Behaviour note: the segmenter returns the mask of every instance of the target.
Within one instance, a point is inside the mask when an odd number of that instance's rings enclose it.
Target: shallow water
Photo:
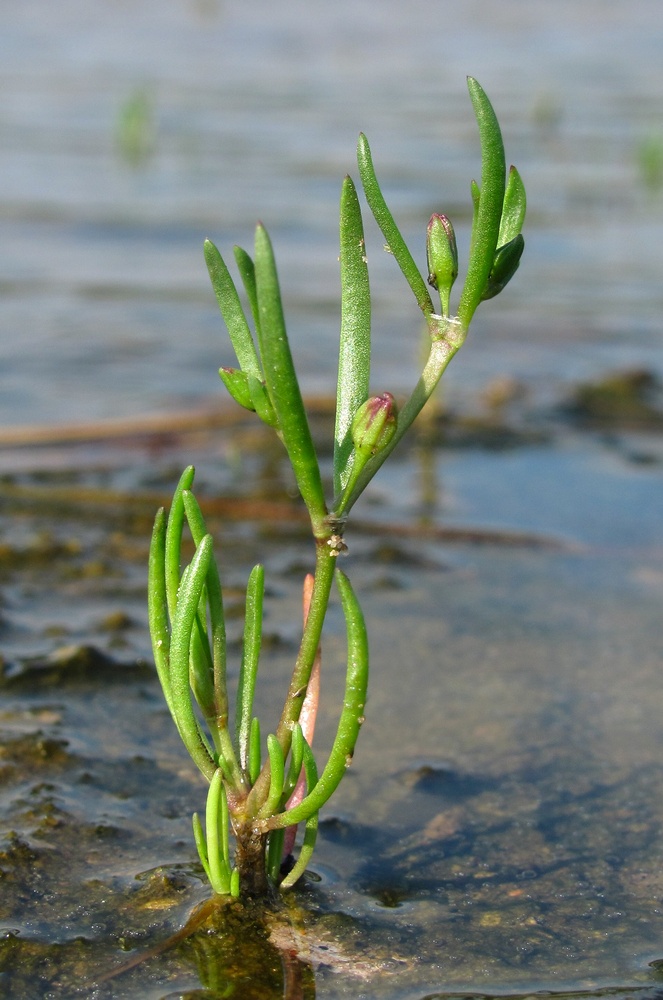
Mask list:
[[[218,997],[231,987],[243,996],[362,997],[409,1000],[465,994],[531,994],[534,990],[655,995],[658,972],[648,965],[661,957],[663,744],[660,607],[663,590],[663,550],[660,544],[661,460],[633,461],[634,434],[615,429],[611,439],[559,423],[545,447],[525,443],[503,450],[434,448],[426,458],[439,486],[436,501],[418,502],[422,452],[412,448],[376,482],[348,537],[347,569],[362,596],[372,645],[372,676],[367,718],[352,768],[323,819],[310,879],[295,893],[298,966],[288,972],[278,948],[222,922],[220,937],[198,936],[96,988],[93,982],[177,931],[207,893],[193,854],[189,814],[202,806],[204,790],[169,724],[149,660],[144,605],[144,567],[150,514],[186,457],[198,461],[201,494],[228,497],[219,530],[229,609],[232,674],[237,667],[241,586],[259,550],[265,559],[270,597],[258,708],[267,725],[275,715],[298,633],[300,576],[311,557],[277,457],[239,426],[226,435],[248,459],[218,449],[218,434],[174,442],[125,440],[122,453],[112,444],[31,451],[38,473],[5,474],[3,485],[3,625],[1,913],[0,981],[9,997]],[[332,612],[323,656],[324,712],[316,739],[321,757],[332,740],[343,674],[343,635],[338,611]],[[234,519],[247,499],[270,504],[239,532]],[[554,481],[570,484],[575,503],[550,505]],[[637,455],[661,449],[658,433],[639,431]],[[284,993],[284,981],[296,974],[300,992]]]

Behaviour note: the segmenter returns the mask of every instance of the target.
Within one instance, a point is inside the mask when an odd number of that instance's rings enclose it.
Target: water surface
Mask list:
[[[217,396],[216,367],[232,361],[211,296],[201,256],[202,238],[212,236],[226,253],[235,241],[251,247],[253,223],[260,217],[274,237],[301,374],[308,388],[328,390],[335,363],[337,316],[337,204],[342,176],[354,167],[355,136],[366,131],[390,202],[423,268],[425,225],[432,210],[449,212],[466,249],[470,181],[479,171],[477,136],[463,79],[470,72],[484,84],[502,121],[509,160],[519,165],[529,193],[528,247],[518,279],[500,299],[481,310],[462,361],[450,377],[452,393],[478,387],[496,373],[516,374],[545,391],[558,382],[615,366],[642,364],[659,370],[663,207],[655,166],[649,188],[638,160],[643,142],[663,143],[661,47],[663,12],[655,0],[524,5],[518,0],[461,4],[392,0],[381,4],[379,19],[370,0],[347,0],[328,6],[179,0],[167,8],[150,0],[133,4],[29,1],[7,13],[2,34],[0,192],[4,239],[0,251],[0,361],[3,372],[0,424],[48,422],[150,412]],[[374,388],[404,391],[417,372],[419,317],[373,229],[368,243],[376,303]],[[133,107],[138,139],[126,139]]]

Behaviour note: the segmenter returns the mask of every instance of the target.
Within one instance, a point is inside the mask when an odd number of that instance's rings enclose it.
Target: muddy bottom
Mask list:
[[[145,613],[145,566],[152,511],[168,497],[184,464],[197,463],[199,489],[218,543],[228,608],[231,678],[239,666],[243,586],[254,562],[265,562],[269,601],[257,707],[267,733],[277,717],[298,638],[301,579],[313,560],[300,510],[278,453],[249,428],[91,443],[53,443],[2,455],[0,562],[2,602],[0,609],[0,994],[14,1000],[49,998],[378,998],[406,1000],[536,993],[657,997],[663,946],[663,644],[662,441],[659,428],[584,430],[561,423],[538,434],[477,435],[408,450],[377,482],[358,508],[344,565],[362,600],[371,639],[370,701],[352,769],[321,819],[321,834],[310,871],[282,908],[262,921],[236,905],[215,909],[190,936],[170,941],[210,895],[191,838],[191,813],[204,805],[205,787],[173,730],[152,667]],[[316,739],[320,761],[331,745],[342,693],[344,633],[338,608],[330,615],[323,655],[323,716]]]

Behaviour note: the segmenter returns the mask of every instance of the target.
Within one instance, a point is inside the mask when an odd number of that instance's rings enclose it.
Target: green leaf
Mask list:
[[[212,660],[214,689],[215,715],[222,718],[227,717],[226,669],[226,635],[221,584],[217,564],[212,556],[210,562],[206,580],[206,589],[203,594],[209,607],[210,615]],[[208,533],[204,518],[194,494],[189,490],[183,490],[182,496],[185,512],[194,543],[197,547]],[[202,614],[206,639],[205,605],[203,605]]]
[[[230,892],[230,878],[228,828],[229,820],[227,798],[223,782],[223,775],[221,769],[217,768],[211,780],[207,798],[206,815],[206,845],[210,884],[215,893],[227,896]]]
[[[219,375],[229,393],[236,402],[245,409],[255,412],[255,407],[251,399],[248,382],[248,378],[245,372],[234,368],[223,367],[219,369]]]
[[[210,780],[216,769],[212,756],[203,739],[199,724],[193,709],[189,679],[189,657],[192,631],[195,623],[200,599],[212,557],[213,539],[207,534],[198,547],[190,565],[183,574],[172,624],[170,655],[170,671],[172,698],[177,726],[183,741],[190,755],[203,774]]]
[[[469,259],[471,259],[473,254],[474,244],[476,238],[478,217],[480,202],[480,188],[476,181],[472,180],[470,183],[470,190],[473,208],[470,244]]]
[[[182,474],[173,496],[167,524],[165,543],[165,580],[169,615],[172,623],[175,612],[180,581],[181,543],[184,520],[184,506],[182,497],[183,491],[191,488],[195,475],[195,470],[193,466],[188,466]]]
[[[252,408],[264,423],[278,430],[279,426],[278,419],[268,392],[265,383],[254,376],[249,375],[247,381],[248,388],[250,396]]]
[[[387,246],[394,257],[414,295],[418,305],[425,317],[436,311],[424,280],[388,207],[376,176],[368,140],[364,134],[360,133],[357,148],[357,163],[363,189],[370,209],[387,242]]]
[[[304,839],[298,859],[290,871],[283,879],[280,885],[281,890],[285,890],[295,885],[298,880],[305,871],[314,850],[317,838],[319,819],[319,811],[315,811],[306,819]],[[318,783],[317,769],[314,757],[308,743],[304,739],[304,750],[303,757],[306,779],[307,792],[312,791]]]
[[[264,587],[264,566],[256,565],[251,572],[247,586],[245,608],[244,635],[242,656],[239,676],[236,709],[236,726],[240,765],[247,774],[249,769],[251,728],[254,698],[261,646]]]
[[[240,769],[228,729],[228,698],[226,682],[226,637],[221,584],[216,563],[211,554],[204,586],[201,592],[198,610],[192,633],[190,656],[191,685],[212,737],[224,774],[234,791],[241,795],[246,789],[245,778]],[[199,546],[208,535],[203,515],[193,493],[185,489],[182,493],[182,500],[194,543]],[[184,589],[184,576],[180,585],[180,596]],[[209,608],[209,630],[207,618]]]
[[[206,627],[206,608],[205,595],[203,590],[191,638],[190,661],[190,683],[194,697],[213,737],[215,733],[216,711],[214,695],[213,667]]]
[[[498,239],[498,247],[503,247],[521,233],[526,213],[526,194],[523,182],[516,168],[511,166],[505,191],[503,208]]]
[[[269,794],[263,806],[258,814],[258,818],[270,817],[280,805],[285,781],[285,765],[283,753],[279,742],[274,734],[269,734],[267,738],[267,746],[271,773]]]
[[[484,91],[476,80],[468,77],[468,87],[478,125],[481,145],[482,167],[480,195],[477,199],[476,187],[472,189],[476,212],[472,229],[470,255],[467,274],[459,305],[458,315],[464,329],[468,328],[472,317],[483,296],[497,247],[505,192],[505,156],[500,128],[494,111]]]
[[[376,221],[382,232],[388,246],[410,287],[423,314],[427,316],[434,312],[433,304],[426,285],[386,203],[374,170],[371,152],[366,136],[362,133],[359,137],[357,155],[359,174],[367,201]]]
[[[273,831],[269,834],[266,857],[266,864],[267,872],[270,878],[274,883],[278,882],[281,866],[285,833],[283,829]]]
[[[262,765],[261,746],[261,730],[259,718],[254,717],[251,721],[249,740],[248,766],[249,782],[253,787],[260,773]]]
[[[194,839],[198,854],[208,879],[211,883],[211,874],[208,860],[206,840],[201,821],[197,813],[194,813],[192,819]]]
[[[363,225],[357,192],[350,177],[346,177],[342,190],[340,206],[340,263],[342,296],[335,435],[333,469],[335,495],[340,495],[348,480],[353,449],[350,431],[355,412],[367,398],[369,389],[371,350],[371,310],[369,281]]]
[[[266,385],[279,423],[280,433],[294,471],[299,490],[309,511],[315,534],[323,534],[326,509],[319,467],[287,338],[275,261],[271,244],[266,230],[260,225],[256,228],[255,261],[260,328],[259,338]]]
[[[298,721],[293,727],[290,755],[290,761],[287,780],[284,789],[284,798],[289,798],[297,784],[302,770],[305,739],[301,725]]]
[[[160,508],[155,519],[149,555],[148,574],[148,617],[154,658],[157,672],[167,705],[174,719],[170,678],[170,662],[169,658],[170,640],[166,592],[165,564],[166,521],[164,508]]]
[[[494,262],[488,280],[486,288],[483,293],[482,300],[487,300],[499,294],[512,278],[518,268],[524,249],[524,239],[520,233],[513,240],[496,251]]]
[[[236,263],[249,303],[255,327],[257,334],[259,331],[259,317],[255,270],[254,264],[249,254],[239,246],[234,246],[233,251]]]
[[[210,277],[220,310],[226,326],[241,369],[246,373],[262,377],[258,357],[248,324],[234,283],[220,252],[210,240],[204,242],[204,254]]]

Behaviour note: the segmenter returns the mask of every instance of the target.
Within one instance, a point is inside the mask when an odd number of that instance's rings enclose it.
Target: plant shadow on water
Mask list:
[[[501,498],[493,494],[472,511],[477,525],[450,530],[418,524],[412,488],[419,462],[413,447],[383,480],[349,542],[354,573],[364,591],[374,653],[374,677],[363,744],[333,807],[323,814],[314,872],[263,922],[236,903],[201,912],[209,892],[192,852],[189,817],[205,791],[171,730],[152,666],[143,608],[147,527],[159,494],[170,490],[183,451],[204,455],[201,501],[220,541],[227,576],[230,659],[239,657],[241,592],[246,569],[267,546],[270,575],[269,652],[258,709],[268,719],[292,657],[298,620],[301,571],[310,555],[278,453],[239,424],[215,464],[207,431],[178,442],[177,435],[35,451],[30,459],[41,472],[6,472],[2,484],[2,671],[0,715],[0,993],[11,998],[369,997],[410,1000],[553,991],[563,996],[658,996],[663,858],[660,599],[663,579],[660,550],[633,536],[629,547],[569,545],[568,537],[583,541],[582,518],[598,533],[596,495],[606,463],[616,508],[632,509],[629,490],[638,484],[640,530],[660,497],[661,461],[629,462],[626,436],[614,448],[587,431],[573,439],[584,470],[580,520],[545,537],[546,519],[525,536],[495,514]],[[510,433],[508,450],[433,449],[451,470],[441,505],[451,517],[484,462],[505,467],[515,496],[533,456],[554,475],[569,466],[568,427],[557,426],[542,445]],[[342,625],[339,613],[330,623],[324,685],[341,687]],[[329,746],[337,720],[320,720],[319,747]],[[656,434],[637,442],[655,456]]]

